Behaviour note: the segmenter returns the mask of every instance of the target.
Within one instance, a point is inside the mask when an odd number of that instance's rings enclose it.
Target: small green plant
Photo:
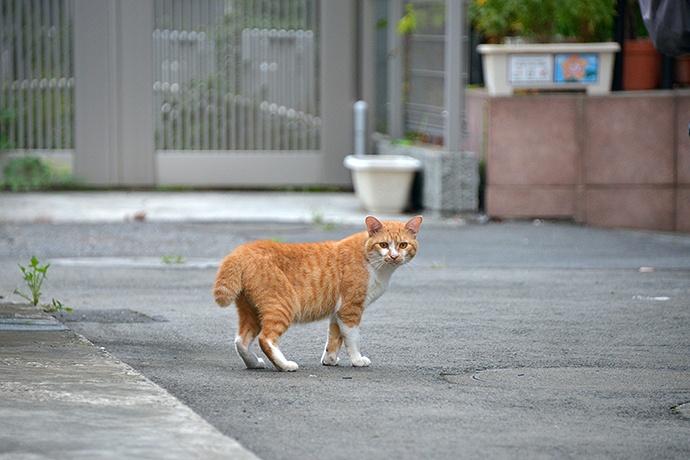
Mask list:
[[[274,237],[270,237],[269,240],[275,242],[279,243],[283,243],[286,242],[286,238],[282,237],[272,236]]]
[[[9,126],[10,122],[14,121],[16,117],[14,110],[10,109],[6,109],[4,110],[0,110],[0,153],[6,150],[14,148],[14,144],[11,140],[9,136]]]
[[[31,302],[34,306],[41,305],[44,310],[49,311],[72,311],[72,309],[63,305],[60,301],[53,299],[51,304],[40,304],[40,298],[42,294],[41,289],[47,275],[47,271],[50,266],[50,262],[42,266],[36,256],[32,256],[30,263],[27,267],[18,264],[24,276],[24,280],[29,288],[30,294],[26,294],[16,289],[14,293]]]
[[[41,288],[46,276],[50,263],[43,266],[40,265],[38,259],[34,256],[33,256],[28,267],[23,266],[19,263],[19,267],[24,275],[24,279],[30,291],[29,295],[22,293],[16,288],[14,292],[29,301],[35,306],[39,304],[41,294]]]
[[[447,268],[447,261],[444,259],[440,261],[439,262],[435,261],[431,263],[430,268],[433,270],[443,270]]]
[[[42,305],[43,309],[48,312],[64,311],[71,312],[72,308],[64,306],[62,302],[53,298],[51,302],[51,304],[46,304]]]
[[[186,261],[182,255],[169,255],[162,257],[161,262],[164,264],[172,265],[177,264],[184,264],[187,262]]]
[[[320,210],[314,210],[313,208],[311,218],[311,224],[313,228],[318,229],[325,231],[333,230],[337,228],[338,226],[335,222],[327,222],[325,218],[325,213]]]
[[[15,192],[28,191],[47,189],[58,187],[63,188],[73,187],[75,183],[68,169],[58,167],[48,160],[39,157],[29,156],[21,156],[9,160],[3,171],[5,177],[4,186]]]

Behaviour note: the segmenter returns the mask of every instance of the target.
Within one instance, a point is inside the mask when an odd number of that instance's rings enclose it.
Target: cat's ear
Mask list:
[[[409,220],[405,225],[405,229],[416,237],[419,231],[419,229],[422,223],[422,216],[416,216]]]
[[[372,216],[367,216],[365,220],[366,225],[369,236],[372,236],[378,232],[383,228],[383,226],[379,220]]]

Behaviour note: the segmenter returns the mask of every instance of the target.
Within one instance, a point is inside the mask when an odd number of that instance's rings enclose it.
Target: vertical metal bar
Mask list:
[[[163,105],[160,107],[163,133],[162,148],[167,150],[172,148],[172,119],[174,107],[169,95],[169,49],[167,45],[167,41],[169,36],[169,11],[168,4],[163,0],[157,0],[157,5],[159,9],[155,16],[159,18],[161,31],[160,43],[161,61],[159,64],[160,68],[161,86],[161,100]],[[166,22],[161,21],[165,18]]]
[[[223,150],[237,150],[239,141],[237,129],[238,125],[237,112],[237,51],[238,47],[237,38],[238,34],[242,29],[240,22],[241,13],[244,9],[237,0],[233,0],[231,5],[233,17],[233,24],[231,33],[227,32],[223,26],[217,26],[224,31],[223,50],[221,54],[215,52],[222,65],[215,70],[218,80],[218,87],[223,89],[222,96],[218,99],[223,109],[220,129],[223,142]],[[227,14],[223,8],[223,15]],[[221,74],[223,83],[221,87]]]
[[[230,150],[237,150],[238,146],[238,113],[237,106],[238,102],[237,77],[238,34],[241,30],[239,24],[238,1],[234,0],[231,7],[232,16],[231,30],[229,34],[225,28],[225,20],[217,27],[222,27],[224,37],[223,44],[223,60],[222,75],[221,81],[223,82],[223,97],[221,98],[223,109],[223,122],[221,125],[221,132],[225,140],[223,149]],[[224,9],[223,15],[227,14]]]
[[[462,150],[465,130],[464,118],[465,110],[465,77],[466,67],[465,62],[467,53],[464,40],[467,28],[464,23],[465,19],[465,0],[446,0],[446,14],[445,73],[445,125],[444,142],[447,149],[451,152],[458,152]]]
[[[180,64],[182,69],[181,76],[180,86],[183,90],[186,102],[185,103],[185,128],[184,132],[185,140],[185,149],[189,150],[193,149],[193,138],[192,134],[193,122],[193,97],[191,89],[190,60],[190,54],[189,47],[182,42],[183,33],[189,28],[189,24],[185,24],[184,17],[189,18],[191,15],[191,2],[181,2],[181,9],[180,20],[178,24],[178,30],[180,41],[179,43],[181,59]]]
[[[65,12],[65,5],[64,1],[56,2],[55,15],[53,19],[55,30],[55,35],[53,39],[53,50],[54,56],[53,73],[53,82],[55,119],[54,140],[55,148],[65,149],[66,147],[63,142],[62,129],[64,115],[61,94],[61,83],[63,76],[61,69],[61,65],[64,57],[61,53],[62,36],[68,32],[62,29],[62,17]]]
[[[163,42],[164,36],[164,25],[162,20],[164,12],[161,0],[154,0],[154,19],[157,35],[157,42],[154,53],[155,58],[154,67],[155,82],[157,82],[157,90],[154,110],[156,111],[157,129],[156,150],[162,150],[166,149],[167,132],[166,127],[165,98],[164,86],[165,82],[163,77],[164,53],[164,46]]]
[[[313,127],[314,117],[317,115],[314,109],[315,100],[316,84],[313,78],[316,67],[314,48],[315,40],[317,39],[316,20],[313,18],[318,17],[315,11],[315,5],[313,1],[306,0],[304,7],[304,15],[305,29],[304,34],[305,56],[304,60],[307,73],[307,77],[302,84],[302,92],[304,99],[302,104],[303,120],[303,140],[305,149],[310,150],[316,149],[314,139],[315,133]]]
[[[63,40],[63,54],[65,57],[65,89],[64,93],[65,101],[65,105],[67,108],[67,115],[65,145],[74,150],[75,104],[74,79],[74,56],[73,23],[73,16],[72,3],[68,0],[65,4],[65,12],[63,26],[65,33]]]
[[[402,137],[404,133],[404,111],[402,99],[403,63],[403,43],[402,38],[397,32],[397,24],[403,16],[403,4],[402,0],[389,0],[388,7],[388,86],[388,130],[391,137],[396,138]]]
[[[154,24],[151,38],[153,45],[153,84],[154,98],[155,134],[155,149],[160,150],[162,131],[161,91],[161,80],[160,76],[161,58],[160,51],[161,33],[159,19],[159,4],[158,0],[154,0]]]
[[[175,45],[175,41],[178,37],[178,19],[180,15],[178,12],[181,4],[177,3],[173,3],[170,39],[169,44],[171,48],[171,90],[172,94],[176,100],[176,107],[177,111],[175,120],[176,124],[174,150],[181,150],[185,148],[183,131],[184,127],[185,109],[185,99],[180,81],[180,74],[181,70],[179,65],[180,56],[179,47]],[[172,91],[174,86],[177,91]]]
[[[42,70],[41,87],[41,104],[43,112],[43,127],[41,135],[44,148],[52,148],[52,137],[53,133],[52,124],[53,115],[52,93],[50,84],[52,77],[52,51],[50,30],[52,7],[56,1],[48,1],[42,9],[41,34],[41,54],[43,55],[44,63]]]
[[[202,125],[202,137],[200,147],[203,150],[209,150],[209,145],[210,134],[209,111],[210,104],[209,97],[209,73],[207,51],[203,41],[204,33],[204,18],[208,16],[205,13],[208,7],[208,1],[203,1],[198,4],[198,9],[199,25],[196,34],[195,42],[199,58],[200,84],[201,97],[200,114]]]
[[[219,145],[215,148],[226,150],[235,149],[236,136],[235,132],[236,122],[235,100],[232,88],[234,88],[234,75],[228,72],[230,63],[236,51],[237,13],[237,1],[231,1],[227,5],[215,4],[216,14],[213,16],[223,18],[214,23],[214,30],[213,39],[216,46],[214,56],[218,65],[215,71],[216,93],[214,97],[218,105],[217,119],[215,124],[217,128],[219,137]],[[225,15],[229,13],[233,15],[232,27],[230,35],[225,25],[226,23]],[[221,33],[223,38],[220,42]]]
[[[172,26],[172,6],[169,2],[162,0],[160,5],[162,13],[167,20],[162,26],[161,41],[163,65],[161,68],[162,90],[162,95],[166,105],[166,109],[164,121],[165,141],[164,149],[169,150],[175,149],[174,137],[175,129],[175,117],[178,112],[177,106],[172,96],[171,89],[171,61],[170,34]]]
[[[312,110],[316,119],[313,142],[313,150],[319,150],[322,148],[321,129],[321,112],[320,108],[322,104],[322,96],[320,90],[320,86],[318,83],[321,79],[321,55],[319,51],[322,43],[321,36],[321,19],[320,4],[313,0],[313,7],[312,22],[314,26],[314,33],[311,45],[311,49],[314,65],[314,73],[312,76],[313,105]]]
[[[247,72],[246,66],[243,58],[245,46],[248,46],[246,34],[244,32],[247,28],[246,18],[248,14],[246,1],[244,1],[241,12],[238,16],[237,21],[241,21],[242,26],[238,29],[242,31],[238,36],[241,38],[241,46],[242,52],[232,60],[232,64],[236,78],[236,85],[233,89],[240,98],[237,107],[239,111],[238,116],[239,125],[238,130],[239,139],[237,148],[245,150],[249,148],[249,140],[251,136],[247,120],[247,104],[249,99],[245,83]]]
[[[201,113],[200,75],[198,49],[192,41],[192,33],[198,30],[198,2],[187,2],[189,9],[189,19],[190,23],[187,29],[187,38],[186,45],[188,53],[189,86],[192,99],[192,128],[193,150],[200,150],[201,141],[200,137],[201,133]]]
[[[252,120],[254,124],[253,128],[255,135],[255,143],[253,147],[255,149],[261,149],[263,146],[262,137],[263,122],[261,110],[261,93],[263,89],[264,76],[265,68],[260,66],[259,70],[258,85],[255,87],[252,95],[254,116]],[[263,29],[258,29],[259,37],[257,48],[258,51],[256,55],[257,62],[262,64],[265,58],[263,53],[262,36]],[[258,22],[260,23],[264,16],[259,16],[260,20]]]
[[[30,83],[28,92],[29,106],[29,113],[28,126],[30,135],[28,148],[38,148],[38,141],[36,138],[36,127],[38,115],[36,96],[39,81],[36,68],[40,68],[39,63],[40,59],[36,52],[36,29],[38,28],[36,24],[36,13],[39,8],[33,8],[33,15],[31,9],[26,13],[29,21],[29,36],[26,59],[29,72]]]
[[[223,64],[219,57],[225,55],[219,51],[218,47],[214,46],[214,38],[219,34],[220,26],[224,21],[217,20],[222,17],[217,10],[216,1],[208,2],[207,9],[208,22],[205,31],[206,44],[210,58],[208,62],[209,76],[209,107],[213,109],[209,114],[210,135],[209,150],[220,150],[220,145],[224,130],[219,129],[219,124],[222,117],[223,104],[218,96],[218,88],[221,83],[220,73],[220,69]],[[215,61],[215,67],[212,65]]]
[[[164,41],[167,56],[168,86],[167,96],[171,105],[171,109],[169,121],[170,135],[171,141],[170,148],[174,150],[181,149],[181,133],[180,135],[181,125],[180,121],[181,117],[180,100],[179,94],[173,92],[173,85],[177,82],[175,81],[176,75],[173,67],[176,57],[176,51],[173,47],[172,35],[175,29],[175,3],[171,2],[170,4],[164,3],[169,15],[169,20],[166,28],[168,32]]]
[[[311,2],[308,0],[304,0],[302,7],[303,26],[303,64],[306,73],[306,77],[300,84],[301,101],[300,110],[301,117],[300,122],[300,128],[301,148],[308,150],[312,149],[311,141],[311,132],[309,118],[312,112],[311,107],[310,95],[309,91],[312,86],[311,78],[314,64],[312,60],[312,50],[310,40],[313,36],[314,32],[310,21],[311,9]]]
[[[34,9],[33,24],[33,46],[32,52],[36,59],[36,63],[33,70],[35,83],[32,98],[35,109],[34,128],[34,136],[36,137],[35,146],[40,149],[43,149],[45,145],[43,134],[44,126],[44,116],[43,103],[44,99],[43,82],[43,64],[44,58],[43,53],[42,12],[45,2]]]
[[[9,62],[5,61],[6,54],[3,52],[6,50],[11,50],[12,48],[11,42],[7,43],[6,40],[11,41],[11,32],[9,32],[9,24],[4,13],[11,17],[12,3],[8,1],[5,8],[0,8],[0,26],[4,31],[8,31],[7,35],[4,33],[0,34],[0,116],[4,116],[5,109],[12,107],[8,101],[10,97],[11,91],[10,72],[8,68]],[[10,123],[6,122],[6,126]]]
[[[48,57],[50,62],[49,63],[50,72],[47,76],[48,80],[48,86],[46,92],[49,96],[50,100],[47,123],[49,132],[48,143],[47,148],[57,148],[56,141],[56,123],[59,118],[57,111],[58,104],[56,96],[57,86],[57,62],[58,54],[56,50],[57,37],[59,32],[56,23],[57,17],[58,0],[51,1],[51,12],[48,22],[48,29],[50,32],[47,37],[50,52]]]
[[[261,94],[258,95],[258,101],[260,101],[259,119],[259,145],[256,147],[263,150],[266,149],[266,114],[268,110],[268,104],[266,101],[268,94],[268,88],[270,88],[270,68],[267,66],[264,67],[264,74],[262,77],[262,82],[265,82],[265,87],[261,89]],[[262,30],[264,42],[261,48],[262,54],[260,62],[263,64],[268,64],[270,60],[270,45],[269,41],[270,31],[269,27]],[[262,12],[262,19],[267,22],[270,28],[270,17],[269,13],[270,9],[270,5],[266,12]]]
[[[24,148],[26,136],[25,129],[25,111],[26,113],[25,95],[28,85],[26,77],[25,60],[24,39],[23,32],[28,29],[28,24],[24,27],[22,27],[24,19],[24,9],[22,3],[15,3],[15,13],[13,23],[15,27],[14,34],[16,38],[16,47],[17,61],[15,79],[17,93],[16,108],[16,129],[12,131],[15,135],[14,141],[17,148]]]
[[[158,150],[164,150],[168,148],[167,140],[168,138],[168,128],[169,112],[164,111],[170,106],[165,105],[167,99],[165,90],[166,88],[164,75],[165,49],[164,39],[165,33],[165,24],[163,21],[165,14],[164,5],[161,0],[155,0],[154,7],[154,16],[159,32],[159,42],[158,46],[159,60],[156,61],[154,69],[158,76],[158,80],[160,83],[158,103],[154,109],[158,111],[160,123],[159,128],[159,137],[157,145]]]
[[[46,6],[43,12],[42,29],[42,52],[44,53],[45,63],[43,73],[42,83],[43,89],[42,93],[44,109],[44,132],[42,133],[45,138],[44,143],[44,148],[53,148],[53,102],[53,92],[51,88],[51,83],[53,76],[53,71],[52,64],[53,60],[52,51],[51,26],[52,20],[52,11],[55,5],[56,1],[50,1]]]
[[[24,125],[25,133],[22,134],[24,144],[23,148],[34,148],[33,126],[34,114],[33,97],[34,79],[32,61],[32,54],[34,27],[32,21],[31,9],[25,3],[23,12],[25,23],[23,34],[23,41],[24,45],[22,58],[25,72],[25,89],[24,94],[25,100],[24,107],[25,111],[24,120]]]
[[[33,35],[35,27],[32,21],[32,17],[31,12],[28,7],[30,5],[25,5],[24,15],[26,22],[24,41],[24,54],[23,58],[25,67],[26,89],[25,93],[26,101],[25,127],[26,133],[25,148],[34,148],[34,122],[35,113],[33,103],[34,74],[32,64]]]

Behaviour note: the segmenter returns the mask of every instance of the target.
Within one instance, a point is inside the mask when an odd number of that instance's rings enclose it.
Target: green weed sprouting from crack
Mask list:
[[[268,238],[269,240],[270,241],[278,243],[284,243],[287,241],[285,237],[271,236],[273,237]]]
[[[23,274],[23,278],[30,292],[29,294],[22,293],[17,287],[14,291],[14,293],[27,300],[35,306],[41,306],[43,310],[48,312],[63,311],[72,311],[71,307],[66,307],[62,302],[53,298],[51,303],[47,304],[40,304],[40,298],[42,294],[41,288],[47,276],[47,271],[51,264],[41,265],[36,256],[32,256],[29,265],[25,267],[18,263],[18,265]]]
[[[311,224],[312,228],[318,229],[324,231],[334,230],[334,229],[338,228],[338,224],[333,222],[328,222],[325,217],[325,214],[322,210],[312,209],[311,214]]]
[[[444,259],[439,262],[434,261],[434,262],[431,263],[430,268],[434,270],[442,270],[447,268],[447,262],[444,257]]]
[[[176,264],[183,264],[187,263],[187,262],[182,255],[168,255],[161,258],[161,263],[171,265]]]

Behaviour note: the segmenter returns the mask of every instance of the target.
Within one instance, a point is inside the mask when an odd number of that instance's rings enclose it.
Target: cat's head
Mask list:
[[[367,216],[365,220],[368,234],[368,238],[366,244],[366,250],[369,261],[376,265],[384,264],[395,267],[399,266],[408,262],[415,256],[418,247],[418,243],[416,239],[422,220],[422,216],[416,216],[405,223],[394,221],[386,221],[382,222],[372,216]]]

